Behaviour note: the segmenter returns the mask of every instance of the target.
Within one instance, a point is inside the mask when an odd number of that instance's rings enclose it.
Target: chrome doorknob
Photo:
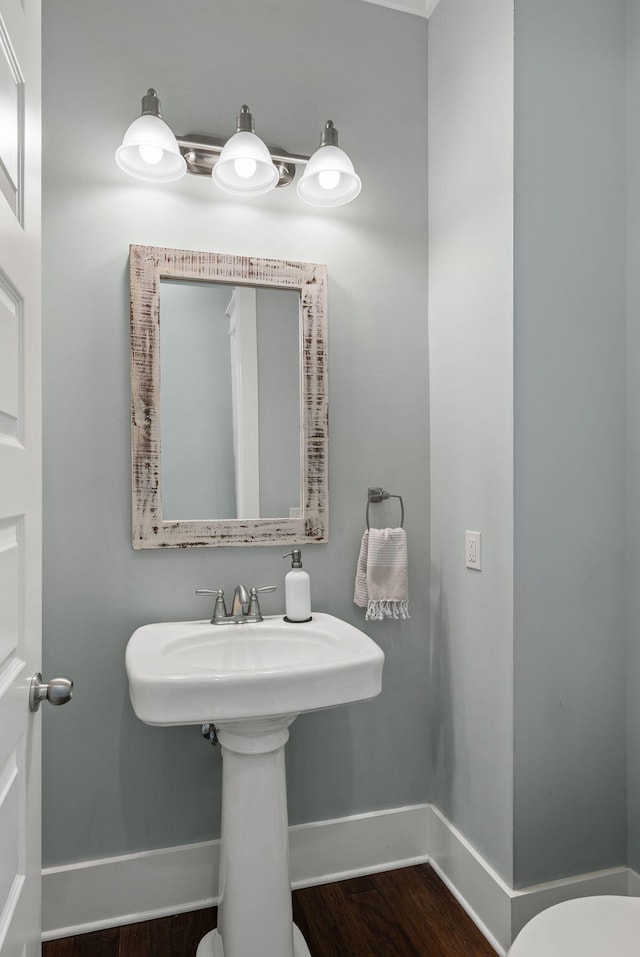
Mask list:
[[[37,712],[41,704],[45,699],[55,706],[67,703],[72,698],[73,690],[73,681],[67,677],[59,677],[52,679],[47,683],[43,683],[42,677],[41,673],[36,673],[32,678],[30,687],[29,702],[29,707],[32,712]]]

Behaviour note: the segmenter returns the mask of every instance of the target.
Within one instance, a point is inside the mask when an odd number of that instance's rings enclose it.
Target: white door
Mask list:
[[[32,674],[40,670],[41,652],[41,425],[40,266],[40,0],[0,0],[0,957],[33,957],[40,953],[40,715],[29,710],[29,688]]]

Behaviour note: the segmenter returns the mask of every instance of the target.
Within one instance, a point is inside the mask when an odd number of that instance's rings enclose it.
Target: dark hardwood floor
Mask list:
[[[459,904],[428,865],[418,865],[389,872],[298,890],[293,893],[294,919],[305,937],[313,957],[495,957],[495,952]],[[43,957],[194,957],[198,941],[215,925],[215,907],[203,910],[49,942],[43,943]]]

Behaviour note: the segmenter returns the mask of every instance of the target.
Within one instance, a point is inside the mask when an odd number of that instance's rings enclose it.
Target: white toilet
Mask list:
[[[640,897],[594,896],[564,902],[551,907],[537,915],[522,930],[508,952],[508,957],[640,957]]]

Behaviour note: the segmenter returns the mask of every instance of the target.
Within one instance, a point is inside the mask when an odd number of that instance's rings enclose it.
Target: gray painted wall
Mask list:
[[[220,755],[202,742],[198,728],[147,728],[131,712],[124,669],[124,645],[137,625],[156,620],[203,618],[210,606],[194,595],[195,586],[281,583],[288,568],[280,548],[132,551],[130,541],[129,369],[127,261],[130,242],[322,262],[328,264],[330,340],[330,543],[303,549],[316,607],[364,626],[386,652],[384,691],[376,701],[302,717],[293,726],[288,752],[290,818],[293,823],[421,802],[429,798],[428,719],[428,407],[426,309],[426,22],[356,0],[244,0],[230,5],[197,0],[159,7],[152,1],[63,0],[44,7],[44,338],[45,439],[44,669],[74,675],[77,687],[72,706],[44,715],[44,861],[50,865],[211,838],[219,832]],[[291,190],[239,203],[217,193],[207,181],[192,176],[166,188],[141,185],[118,171],[112,156],[148,85],[156,86],[173,129],[232,133],[239,105],[248,101],[264,136],[295,151],[312,151],[325,121],[331,117],[365,184],[356,203],[333,211],[302,207]],[[409,541],[411,621],[365,625],[351,598],[368,486],[379,484],[404,496]],[[380,145],[380,123],[390,143],[403,142],[401,176]],[[265,611],[283,611],[283,590],[264,599]],[[395,522],[395,512],[380,505],[375,515],[382,524]]]
[[[432,676],[433,800],[504,877],[517,887],[626,862],[626,593],[624,568],[626,532],[626,2],[515,0],[497,0],[480,5],[467,0],[441,1],[429,25],[429,184],[432,527]],[[484,572],[465,572],[462,557],[464,528],[484,531]],[[631,805],[640,792],[636,734],[630,739]],[[630,418],[632,483],[640,478],[640,454]],[[633,0],[631,50],[638,57],[638,8]],[[632,643],[630,681],[639,676],[640,649]],[[630,820],[632,853],[638,858],[640,824]],[[630,368],[638,372],[632,318]],[[638,241],[631,218],[632,262]],[[511,97],[515,89],[515,140]],[[640,717],[630,704],[631,724]]]
[[[433,801],[488,861],[509,881],[512,864],[513,579],[512,574],[513,498],[512,474],[513,132],[513,0],[446,0],[439,4],[429,23],[429,328],[431,397],[432,645],[431,731],[433,763]],[[464,530],[483,531],[483,571],[470,571],[464,565]]]
[[[628,863],[636,872],[640,870],[640,551],[637,546],[640,529],[640,273],[638,267],[640,260],[640,126],[638,107],[640,100],[640,0],[629,0],[628,38],[629,48],[628,131],[628,283],[628,451],[628,582],[629,640],[627,678],[628,684]]]
[[[328,545],[304,549],[316,606],[365,627],[387,653],[382,697],[372,702],[298,719],[288,746],[290,817],[294,823],[432,799],[504,877],[520,885],[625,861],[625,768],[628,767],[628,863],[640,870],[639,562],[633,546],[640,511],[640,187],[629,175],[629,279],[625,287],[625,3],[516,1],[515,342],[513,345],[513,28],[512,0],[442,0],[429,24],[432,409],[433,639],[429,649],[429,575],[426,232],[426,23],[355,0],[252,0],[215,10],[196,0],[158,14],[151,1],[107,5],[69,0],[44,9],[45,671],[73,674],[78,684],[72,707],[45,714],[44,856],[47,865],[174,845],[217,836],[221,758],[201,743],[197,729],[148,729],[131,714],[123,665],[125,641],[136,626],[153,619],[196,618],[207,614],[194,587],[283,580],[280,548],[132,552],[130,545],[127,245],[133,242],[327,262],[330,276],[331,539]],[[339,128],[366,186],[353,206],[327,212],[301,207],[291,192],[239,203],[190,178],[160,189],[128,181],[111,160],[148,85],[157,86],[173,129],[231,132],[239,104],[249,99],[260,129],[272,140],[310,152],[329,116]],[[410,545],[411,622],[366,626],[350,601],[367,485],[379,483],[404,496]],[[630,172],[640,167],[640,0],[628,0]],[[464,528],[482,528],[484,570],[467,572],[462,565]],[[377,130],[405,143],[402,179],[390,181]],[[394,503],[378,507],[379,524],[396,524]],[[265,609],[281,612],[283,591],[265,599]],[[625,605],[624,543],[629,542],[628,605]],[[628,355],[625,357],[625,288],[628,290]],[[631,641],[625,659],[626,607]]]
[[[625,644],[626,332],[626,0],[516,1],[515,60],[515,596],[515,746],[514,883],[519,886],[624,863],[626,786]]]

